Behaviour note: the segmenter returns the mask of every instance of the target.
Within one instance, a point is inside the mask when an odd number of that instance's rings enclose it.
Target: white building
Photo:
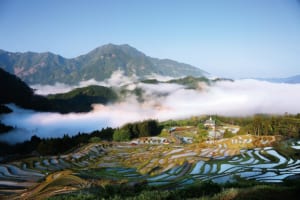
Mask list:
[[[215,129],[215,126],[216,124],[214,119],[213,121],[211,116],[209,119],[204,122],[204,126],[207,127],[214,129]]]

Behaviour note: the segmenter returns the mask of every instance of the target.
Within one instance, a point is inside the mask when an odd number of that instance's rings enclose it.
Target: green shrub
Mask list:
[[[101,138],[97,137],[91,137],[89,140],[90,143],[96,143],[101,142]]]

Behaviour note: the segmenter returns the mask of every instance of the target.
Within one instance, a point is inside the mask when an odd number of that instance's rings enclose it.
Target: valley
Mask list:
[[[37,54],[33,53],[15,54],[0,52],[0,58],[9,55],[7,59],[25,66],[13,72],[19,77],[0,69],[1,94],[0,103],[0,199],[155,199],[188,199],[192,198],[223,199],[244,199],[245,193],[248,200],[258,195],[260,199],[272,199],[276,196],[281,197],[288,192],[292,197],[299,188],[300,164],[300,129],[299,84],[287,84],[271,83],[255,80],[234,80],[226,78],[203,76],[204,72],[171,60],[159,60],[146,56],[129,46],[107,45],[80,57],[66,61],[62,58],[48,54]],[[72,67],[65,72],[73,72],[71,77],[55,76],[41,81],[38,73],[45,73],[39,64],[27,63],[30,56],[41,57],[35,61],[49,60],[49,66],[56,74],[61,72],[54,70],[61,64]],[[134,72],[141,63],[147,65],[148,73]],[[156,68],[166,65],[170,67],[171,74],[163,71],[157,73]],[[94,65],[99,65],[103,73],[100,77]],[[87,63],[82,69],[79,60]],[[84,71],[84,78],[75,75]],[[27,83],[34,84],[37,88],[30,88]],[[120,68],[106,69],[107,65]],[[31,74],[26,73],[27,66]],[[10,62],[9,67],[15,66]],[[42,85],[51,83],[55,85]]]
[[[300,188],[300,25],[300,0],[272,1],[226,1],[222,0],[208,1],[144,1],[132,0],[128,1],[80,0],[73,1],[45,0],[0,0],[0,23],[1,27],[0,48],[0,200],[298,200]]]

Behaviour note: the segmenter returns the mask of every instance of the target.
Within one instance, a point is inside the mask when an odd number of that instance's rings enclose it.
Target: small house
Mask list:
[[[206,127],[213,128],[214,130],[216,123],[214,122],[216,121],[212,119],[212,117],[209,118],[209,119],[204,122],[204,126]]]

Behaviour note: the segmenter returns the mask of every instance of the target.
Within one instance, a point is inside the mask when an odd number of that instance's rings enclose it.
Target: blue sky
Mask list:
[[[191,64],[216,75],[235,78],[250,77],[283,77],[300,74],[300,1],[296,0],[151,0],[45,0],[0,0],[0,49],[23,52],[28,51],[41,52],[50,51],[68,58],[84,54],[99,46],[109,43],[120,44],[128,44],[140,50],[149,56],[161,58],[168,58]]]

